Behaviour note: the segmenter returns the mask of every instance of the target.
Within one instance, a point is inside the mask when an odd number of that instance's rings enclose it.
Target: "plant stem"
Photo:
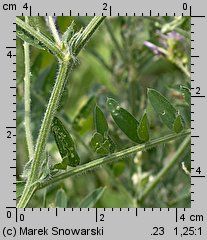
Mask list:
[[[100,54],[94,50],[88,50],[89,53],[96,58],[99,63],[104,66],[106,70],[108,70],[112,75],[113,72],[112,67],[108,65]]]
[[[123,51],[118,42],[115,36],[111,27],[110,23],[106,20],[105,23],[107,30],[111,38],[111,39],[113,42],[115,46],[116,47],[119,54],[122,59],[122,60],[125,64],[126,61]]]
[[[31,102],[30,95],[30,63],[29,48],[29,44],[26,42],[25,41],[23,45],[24,49],[24,55],[25,67],[24,86],[24,98],[25,114],[24,118],[25,130],[26,139],[29,155],[29,159],[30,161],[33,157],[33,141],[31,129],[30,112],[30,100]],[[28,23],[28,18],[29,17],[25,16],[25,22]]]
[[[187,193],[187,194],[179,196],[178,198],[171,200],[173,201],[168,202],[168,206],[169,208],[173,208],[174,206],[177,207],[175,205],[178,203],[182,202],[184,200],[189,199],[189,193]],[[185,205],[186,209],[188,206]]]
[[[115,177],[109,165],[106,169],[107,174],[109,175],[109,179],[114,185],[125,197],[129,202],[131,205],[130,207],[136,208],[137,207],[136,202],[129,192],[127,190],[123,184]]]
[[[86,171],[90,171],[104,164],[108,164],[119,160],[123,160],[125,156],[127,156],[131,154],[136,153],[140,151],[144,151],[148,149],[156,146],[160,144],[163,144],[168,142],[190,134],[190,129],[187,129],[178,134],[174,133],[175,134],[170,134],[166,136],[155,139],[143,144],[140,144],[113,154],[98,159],[82,165],[78,167],[70,169],[69,171],[63,173],[53,177],[52,179],[45,180],[39,185],[38,189],[40,189],[64,179],[78,174],[85,173]]]
[[[70,130],[73,136],[74,134],[74,136],[87,151],[90,156],[90,159],[94,154],[90,148],[88,146],[83,140],[77,132],[73,129],[71,125],[72,125],[71,121],[68,122],[63,118],[64,112],[61,112],[61,111],[57,113],[57,115],[64,124],[65,125],[67,126],[68,124],[70,125],[69,132]],[[46,102],[45,101],[37,92],[33,90],[32,93],[37,100],[41,105],[46,106]]]
[[[79,36],[78,37],[75,43],[76,47],[75,45],[76,48],[74,52],[75,55],[79,55],[78,54],[90,38],[93,34],[98,28],[102,22],[106,17],[104,16],[96,16],[98,17],[94,17]]]
[[[52,16],[48,16],[48,24],[52,34],[58,46],[61,47],[61,41],[57,30],[54,22]]]
[[[187,68],[181,63],[179,62],[173,61],[174,64],[175,62],[175,65],[188,77],[186,78],[190,78],[191,75]]]
[[[44,44],[50,51],[56,55],[59,59],[63,60],[64,58],[64,53],[48,38],[42,34],[38,31],[37,31],[32,27],[17,17],[16,20],[16,24],[25,31],[27,32],[40,42]],[[18,36],[18,31],[17,34]]]
[[[191,38],[191,33],[180,28],[176,28],[176,30],[175,28],[176,32],[180,33],[182,35],[187,39],[184,40],[187,40],[190,44]]]
[[[39,177],[41,172],[41,168],[44,158],[44,153],[46,146],[47,139],[48,137],[52,122],[57,110],[58,105],[60,100],[66,83],[68,78],[68,75],[73,65],[73,60],[72,56],[62,52],[60,53],[65,55],[64,56],[62,61],[59,61],[59,72],[52,92],[47,107],[42,123],[38,137],[35,149],[34,156],[32,163],[30,174],[28,177],[24,190],[18,204],[17,203],[17,208],[22,208],[26,207],[32,196],[36,190],[38,185],[39,185],[40,181]],[[105,17],[94,17],[88,25],[80,36],[78,44],[75,49],[77,54],[78,54],[101,23]],[[33,32],[29,31],[31,35],[34,31],[34,36],[36,36],[36,30],[32,29]],[[23,25],[20,19],[16,21],[20,21],[21,25],[25,27],[23,21]],[[30,26],[26,24],[26,28],[30,28]]]
[[[178,150],[177,150],[175,154],[169,162],[158,174],[152,183],[149,184],[147,188],[146,188],[141,196],[138,201],[139,204],[143,203],[143,202],[150,193],[160,182],[163,178],[169,171],[183,156],[186,150],[189,146],[191,139],[189,135],[182,143]]]
[[[129,99],[131,107],[131,111],[134,116],[136,116],[137,112],[137,108],[138,108],[136,103],[136,99],[138,99],[137,92],[137,86],[138,72],[135,67],[131,64],[132,65],[128,67],[128,71],[129,87]]]
[[[68,68],[70,60],[66,60],[68,61],[63,61],[60,65],[59,73],[54,87],[44,116],[40,131],[38,137],[33,160],[31,169],[31,173],[28,178],[26,185],[21,198],[17,206],[18,207],[20,208],[25,207],[32,196],[35,189],[36,185],[32,185],[38,181],[41,168],[42,160],[44,154],[45,146],[46,148],[46,143],[49,133],[54,116],[56,114],[56,110],[63,91],[68,74],[69,70]]]

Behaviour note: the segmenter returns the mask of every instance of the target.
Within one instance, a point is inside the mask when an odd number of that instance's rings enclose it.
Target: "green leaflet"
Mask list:
[[[20,25],[16,24],[16,33],[17,37],[18,37],[24,41],[35,47],[40,49],[49,51],[51,54],[51,51],[40,41],[36,38],[28,31],[22,28]],[[43,36],[48,42],[52,43],[51,39],[47,36],[44,34],[39,32],[39,34]]]
[[[25,186],[26,182],[24,181],[16,181],[16,197],[17,199],[21,196]]]
[[[104,134],[108,132],[108,124],[105,116],[101,109],[97,106],[96,105],[95,112],[95,125],[97,132],[101,134],[103,137],[104,135]]]
[[[47,152],[45,153],[45,157],[41,165],[41,169],[39,179],[43,179],[48,177],[48,175],[49,177],[51,173],[50,169],[49,160],[49,156]]]
[[[131,114],[126,110],[120,107],[118,103],[113,99],[112,98],[108,98],[107,101],[107,106],[115,122],[120,129],[133,141],[138,143],[142,143],[143,141],[138,137],[137,132],[137,128],[139,124],[139,122],[135,119],[133,115]]]
[[[55,140],[61,156],[62,158],[62,162],[55,165],[54,164],[54,168],[59,169],[64,169],[64,171],[67,167],[68,166],[75,167],[80,163],[80,159],[76,151],[74,143],[72,138],[65,127],[60,120],[56,117],[54,117],[54,118],[51,129],[53,133]]]
[[[116,147],[114,143],[110,137],[106,134],[103,136],[99,133],[95,132],[90,142],[90,145],[94,152],[101,155],[106,155],[114,152]]]
[[[190,107],[191,103],[191,92],[189,88],[185,86],[182,85],[181,84],[180,89],[184,96],[186,102]]]
[[[123,161],[118,162],[114,163],[112,169],[113,167],[113,174],[116,176],[114,177],[118,177],[121,176],[124,171],[126,167],[126,163]]]
[[[83,107],[81,108],[79,112],[75,117],[73,121],[72,125],[74,129],[74,130],[79,131],[81,131],[83,127],[84,123],[90,115],[92,113],[95,103],[95,96],[91,96]]]
[[[173,127],[175,132],[178,133],[182,131],[183,129],[183,125],[182,120],[183,122],[181,115],[178,115],[175,120],[174,123]]]
[[[33,46],[44,50],[45,48],[45,47],[41,42],[28,32],[26,31],[18,25],[16,25],[16,33],[19,38]]]
[[[93,136],[91,140],[90,145],[94,152],[101,155],[106,155],[114,152],[116,147],[115,144],[108,134],[108,124],[104,114],[100,108],[96,105],[94,113],[94,118],[96,131],[97,131]]]
[[[81,202],[78,207],[81,208],[90,208],[94,207],[94,206],[102,196],[106,189],[106,187],[101,187],[97,189],[87,195]]]
[[[31,77],[31,81],[33,81],[37,80],[39,74],[39,70],[41,67],[43,60],[43,54],[41,53],[39,54],[38,54],[34,60],[33,64],[32,62],[31,71],[32,75]]]
[[[137,129],[137,131],[139,138],[146,142],[147,141],[149,140],[149,123],[146,112],[145,112],[143,116],[140,121],[140,123]]]
[[[33,17],[29,17],[29,25],[34,28],[38,31],[39,31],[43,30],[40,28],[44,28],[42,26],[42,19],[40,19],[44,17],[36,16],[31,16]]]
[[[116,145],[112,139],[111,140],[110,136],[107,136],[107,140],[109,141],[109,147],[110,153],[111,153],[115,152],[116,146]]]
[[[43,179],[48,176],[49,176],[50,172],[49,165],[48,156],[47,152],[44,157],[44,159],[41,165],[41,170],[39,174],[39,179]],[[22,173],[21,176],[22,179],[26,180],[30,174],[31,170],[31,166],[32,166],[33,159],[32,159],[28,161],[25,165]]]
[[[56,194],[56,202],[55,200],[56,204],[55,203],[56,207],[61,208],[67,208],[67,197],[66,193],[63,189],[59,189]]]
[[[28,177],[31,171],[31,168],[33,159],[29,160],[25,165],[23,171],[21,175],[21,178],[26,180]]]
[[[177,111],[167,99],[157,91],[153,89],[148,89],[148,97],[152,106],[157,114],[158,114],[163,122],[168,128],[173,130],[174,126],[174,123],[176,119],[177,113]]]
[[[62,41],[65,45],[65,47],[67,47],[69,42],[69,41],[74,34],[74,26],[75,24],[73,20],[72,23],[70,25],[64,33],[62,37]]]

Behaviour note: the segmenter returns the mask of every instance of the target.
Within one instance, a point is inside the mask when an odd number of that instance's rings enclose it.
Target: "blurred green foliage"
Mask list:
[[[136,118],[140,120],[146,110],[149,122],[150,138],[167,135],[170,131],[157,116],[147,97],[147,88],[154,88],[163,94],[178,110],[185,122],[186,127],[190,127],[190,115],[189,106],[185,101],[182,90],[190,87],[190,81],[182,67],[189,72],[190,58],[190,17],[184,17],[180,19],[173,17],[112,17],[107,19],[79,56],[64,92],[58,111],[58,116],[70,132],[75,142],[81,160],[81,164],[89,162],[98,157],[97,153],[93,152],[89,144],[95,131],[94,114],[93,110],[95,105],[85,114],[79,114],[80,111],[89,100],[95,98],[98,105],[103,111],[109,126],[108,133],[115,143],[117,152],[134,145],[115,124],[106,107],[107,96],[115,99]],[[101,187],[105,187],[94,206],[101,207],[190,207],[190,178],[183,170],[180,162],[184,162],[186,167],[190,170],[190,150],[151,193],[141,205],[137,205],[137,199],[146,186],[163,167],[169,159],[176,151],[182,140],[178,140],[123,159],[115,163],[73,178],[69,178],[38,191],[30,203],[30,207],[77,207],[88,194],[89,198],[92,193]],[[45,51],[30,47],[31,67],[31,116],[33,137],[36,140],[47,104],[58,70],[56,59]],[[23,167],[28,160],[28,156],[24,128],[24,107],[23,103],[24,91],[23,87],[24,71],[23,41],[17,38],[17,172],[17,179],[20,180]],[[76,31],[87,24],[91,17],[57,17],[60,34],[64,32],[74,19]],[[62,161],[52,134],[48,141],[47,148],[50,163],[52,164]],[[36,21],[42,32],[52,38],[43,18],[39,17]],[[160,50],[147,47],[146,41],[154,44],[154,48],[159,47],[170,53],[170,56],[156,51]],[[169,38],[172,32],[179,33],[180,39]],[[78,127],[74,123],[77,115],[79,123]],[[180,84],[185,87],[180,89]],[[181,68],[178,64],[183,64]]]

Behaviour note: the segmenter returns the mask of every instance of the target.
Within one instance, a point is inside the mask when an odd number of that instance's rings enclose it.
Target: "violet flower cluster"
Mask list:
[[[146,47],[153,51],[154,54],[159,56],[162,55],[167,55],[167,51],[170,46],[170,42],[180,42],[184,40],[183,36],[178,33],[179,32],[173,31],[166,34],[161,34],[163,33],[158,32],[159,38],[159,42],[162,47],[160,47],[149,41],[145,41],[144,44]]]

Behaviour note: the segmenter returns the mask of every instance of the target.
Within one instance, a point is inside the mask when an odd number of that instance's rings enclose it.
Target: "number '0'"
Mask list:
[[[183,10],[187,10],[188,6],[187,3],[183,3]]]

